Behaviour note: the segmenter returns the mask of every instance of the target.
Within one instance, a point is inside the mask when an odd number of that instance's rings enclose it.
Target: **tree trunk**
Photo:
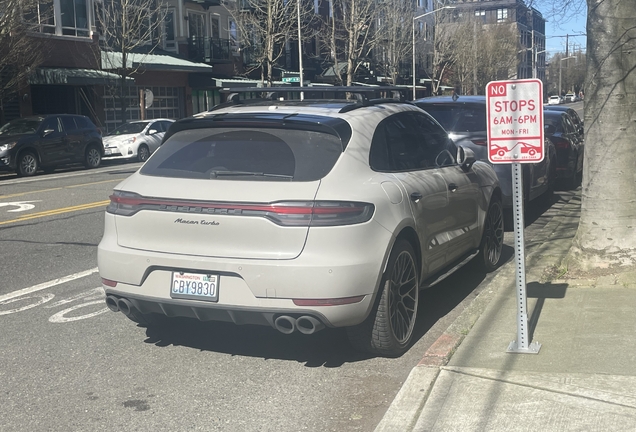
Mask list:
[[[583,269],[636,264],[636,145],[634,139],[636,135],[636,25],[636,2],[623,0],[587,0],[588,9],[587,32],[587,81],[585,89],[585,159],[582,190],[582,203],[580,224],[570,254],[571,262]]]

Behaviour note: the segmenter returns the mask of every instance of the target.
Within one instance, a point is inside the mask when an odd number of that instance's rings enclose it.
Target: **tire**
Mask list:
[[[30,151],[26,151],[19,154],[17,162],[16,167],[17,175],[25,177],[34,176],[37,172],[39,168],[39,162],[37,156],[34,152]]]
[[[407,241],[399,239],[395,244],[389,258],[387,269],[384,275],[372,310],[367,318],[359,325],[347,328],[347,333],[352,346],[357,350],[389,357],[396,357],[402,355],[409,347],[411,343],[416,319],[419,295],[419,268],[413,248]]]
[[[145,144],[142,144],[138,147],[137,158],[139,162],[144,162],[149,158],[150,154],[149,149]]]
[[[490,204],[484,223],[484,228],[478,256],[480,266],[487,272],[493,272],[497,267],[500,260],[503,247],[504,227],[504,219],[502,203],[499,199],[493,199]]]
[[[99,167],[101,163],[101,154],[96,146],[92,145],[86,148],[84,159],[84,163],[85,167],[90,169]]]

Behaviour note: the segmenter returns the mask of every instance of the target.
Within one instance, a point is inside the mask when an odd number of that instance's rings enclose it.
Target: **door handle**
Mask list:
[[[412,194],[411,192],[410,198],[413,202],[417,202],[422,198],[422,194],[418,192],[413,192]]]
[[[454,183],[450,183],[448,186],[448,187],[451,192],[455,192],[458,188],[458,186]]]

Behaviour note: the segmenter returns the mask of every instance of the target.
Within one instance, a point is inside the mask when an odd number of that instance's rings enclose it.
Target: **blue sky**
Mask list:
[[[586,33],[586,10],[579,13],[570,15],[567,19],[560,19],[555,16],[551,16],[539,6],[538,8],[547,20],[546,25],[546,47],[549,56],[559,52],[565,52],[565,37],[555,37],[570,34],[569,41],[571,50],[576,43],[576,50],[580,47],[581,51],[585,51],[586,43],[586,36],[573,36]]]

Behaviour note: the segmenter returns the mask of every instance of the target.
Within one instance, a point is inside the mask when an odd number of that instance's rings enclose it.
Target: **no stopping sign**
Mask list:
[[[544,157],[544,143],[543,96],[542,81],[534,79],[524,80],[492,81],[486,85],[487,106],[488,157],[491,163],[534,163],[542,161]]]

